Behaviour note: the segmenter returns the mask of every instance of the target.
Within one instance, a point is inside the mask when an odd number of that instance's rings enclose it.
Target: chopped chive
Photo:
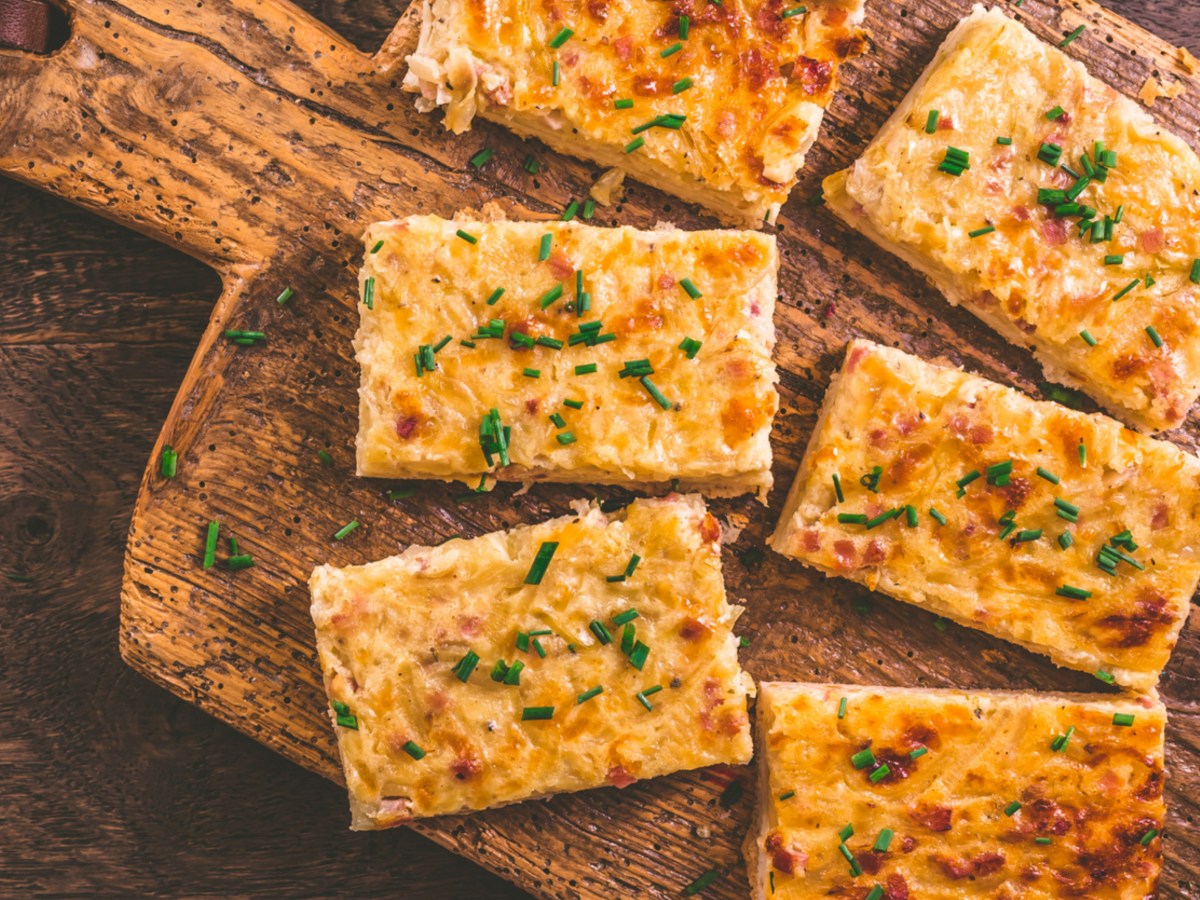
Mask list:
[[[1190,271],[1189,280],[1193,283],[1200,284],[1200,258],[1193,260],[1193,261]]]
[[[652,711],[653,707],[647,698],[662,690],[661,685],[655,685],[638,692],[635,696],[639,703],[648,711]],[[727,793],[737,782],[733,782],[726,789]]]
[[[840,481],[839,475],[837,473],[833,473],[832,477],[836,498],[839,503],[844,502],[844,495]]]
[[[884,889],[880,884],[875,884],[865,897],[864,900],[881,900],[884,896]]]
[[[215,555],[219,531],[219,523],[216,521],[209,521],[207,528],[207,532],[205,550],[203,561],[203,569],[211,569],[215,563]]]
[[[854,829],[852,824],[847,824],[838,833],[842,843],[845,843],[854,833]]]
[[[384,245],[386,241],[380,239],[370,248],[369,253],[373,255],[377,254]],[[287,293],[292,289],[288,288],[284,292]],[[292,296],[289,292],[288,297]]]
[[[583,402],[581,401],[570,399],[563,399],[563,405],[572,409],[581,410],[583,406]]]
[[[562,297],[564,291],[563,286],[560,282],[542,295],[539,299],[539,305],[541,309],[545,309]]]
[[[1062,148],[1058,145],[1051,142],[1043,142],[1040,146],[1036,157],[1043,162],[1051,166],[1057,166],[1061,160]]]
[[[940,117],[940,112],[936,109],[931,109],[928,113],[924,131],[928,134],[934,134],[937,129],[938,122]]]
[[[612,635],[600,620],[593,619],[589,625],[589,628],[596,637],[601,645],[606,645],[612,642]]]
[[[642,147],[645,142],[643,137],[639,136],[624,146],[624,152],[627,154],[631,153]]]
[[[1146,326],[1145,331],[1156,348],[1161,348],[1163,345],[1163,341],[1153,326]]]
[[[537,158],[531,154],[524,160],[523,167],[529,174],[536,175],[541,171],[541,165]]]
[[[547,654],[543,646],[538,638],[534,638],[532,641],[533,648],[540,658],[545,659]]]
[[[1060,106],[1056,106],[1045,113],[1045,118],[1051,121],[1055,121],[1056,120],[1065,114],[1065,110]]]
[[[717,870],[713,869],[709,869],[684,888],[683,892],[684,896],[693,896],[701,892],[715,881],[719,874]]]
[[[685,354],[688,359],[694,359],[696,355],[702,346],[702,342],[689,337],[685,337],[678,348],[684,350]]]
[[[1115,679],[1112,674],[1104,670],[1098,670],[1094,673],[1094,677],[1107,684],[1111,685],[1115,683]]]
[[[563,341],[543,335],[538,337],[535,342],[538,345],[547,347],[554,350],[561,350],[564,345]]]
[[[240,554],[231,556],[227,559],[227,564],[230,569],[235,571],[253,567],[255,562],[250,554]]]
[[[977,479],[981,477],[981,473],[977,470],[973,470],[964,476],[956,481],[957,487],[961,490]]]
[[[574,375],[580,375],[591,374],[597,371],[597,363],[591,363],[578,365],[574,368]]]
[[[541,373],[539,369],[527,367],[523,369],[523,374],[528,377],[533,378],[540,378]]]
[[[1028,529],[1019,531],[1013,539],[1017,543],[1022,543],[1035,541],[1041,538],[1043,533],[1042,529]]]
[[[1060,497],[1056,497],[1054,501],[1054,506],[1074,516],[1078,516],[1080,511],[1078,507]]]
[[[928,748],[921,746],[909,752],[909,758],[915,760],[928,753]]]
[[[565,427],[566,423],[562,416],[556,412],[550,415],[549,418],[557,428],[561,429]]]
[[[675,82],[672,87],[672,93],[676,95],[687,90],[693,86],[693,80],[689,77],[685,77]]]
[[[589,198],[584,201],[581,216],[584,220],[589,220],[593,218],[596,203],[594,199]]]
[[[698,299],[703,296],[702,292],[697,288],[690,278],[684,278],[680,280],[679,284],[692,299]]]
[[[560,64],[556,59],[552,66],[552,76],[551,80],[552,86],[558,87],[560,80]]]
[[[630,98],[614,99],[614,108],[619,109],[629,109],[634,107],[634,101]]]
[[[948,520],[946,516],[939,511],[935,507],[930,507],[928,511],[930,516],[937,521],[939,525],[946,525]]]
[[[838,850],[849,863],[856,865],[855,859],[852,852],[844,842],[839,843]]]
[[[1114,302],[1119,300],[1141,284],[1141,279],[1135,278],[1111,298]]]
[[[627,655],[631,653],[636,639],[636,626],[631,622],[624,624],[620,644],[621,651]]]
[[[1122,713],[1115,713],[1112,720],[1113,726],[1128,727],[1133,725],[1136,717],[1132,714]]]
[[[612,621],[617,625],[623,625],[639,617],[639,612],[635,609],[630,609],[612,617]]]
[[[1004,146],[1009,146],[1013,142],[1011,137],[1004,136],[1000,136],[996,138],[996,144]]]
[[[1014,813],[1021,809],[1022,805],[1019,801],[1014,800],[1007,805],[1004,809],[1004,814],[1010,818]]]
[[[1089,330],[1085,329],[1079,333],[1080,338],[1089,346],[1093,347],[1097,345],[1097,341],[1091,334]]]
[[[523,661],[516,660],[507,668],[503,679],[503,683],[508,686],[520,686],[520,675],[525,665]]]
[[[669,410],[673,404],[650,379],[649,375],[645,375],[638,379],[645,389],[660,407],[665,410]]]
[[[1061,549],[1066,550],[1073,544],[1073,538],[1070,532],[1064,531],[1058,537],[1057,542]]]
[[[1104,265],[1122,265],[1124,261],[1124,254],[1111,254],[1104,257]]]
[[[861,476],[859,481],[862,486],[875,493],[878,493],[878,488],[880,480],[882,476],[882,467],[877,465],[872,468],[870,472]]]
[[[1056,589],[1056,595],[1073,599],[1086,600],[1092,596],[1092,592],[1087,590],[1064,584]]]
[[[860,514],[838,513],[837,520],[839,524],[860,524],[865,525],[868,520],[866,514]]]
[[[1066,36],[1059,44],[1059,48],[1064,48],[1070,44],[1080,36],[1086,29],[1086,25],[1080,25]]]
[[[578,200],[572,199],[565,209],[561,217],[561,221],[569,221],[573,219],[578,211],[579,207]]]
[[[868,748],[864,748],[851,756],[851,762],[855,769],[862,769],[875,763],[876,759],[872,751]]]
[[[894,835],[894,830],[887,828],[883,828],[880,832],[873,846],[873,850],[877,852],[887,852]]]
[[[892,509],[866,521],[865,526],[869,531],[887,522],[894,518],[898,518],[902,511],[902,507],[896,507]]]
[[[1042,836],[1034,838],[1035,843],[1042,845],[1048,845],[1052,843],[1051,838]]]
[[[551,561],[559,545],[558,542],[546,541],[541,544],[537,552],[524,581],[526,585],[536,585],[540,584]]]
[[[582,693],[577,696],[577,706],[604,692],[603,686],[598,685]]]
[[[456,236],[470,244],[474,245],[478,243],[478,238],[462,229],[458,229],[456,232]]]
[[[498,683],[502,683],[508,672],[508,664],[502,659],[496,662],[490,674],[491,680]]]
[[[545,706],[543,707],[524,707],[522,711],[521,721],[527,721],[551,720],[553,716],[554,710],[554,706]]]
[[[173,449],[171,445],[165,445],[161,453],[160,460],[160,474],[165,478],[171,479],[175,477],[177,473],[178,453]]]
[[[676,42],[676,43],[664,49],[659,54],[661,58],[668,58],[681,50],[683,46],[681,42]]]
[[[633,650],[628,655],[630,664],[636,669],[641,671],[648,657],[650,647],[640,640],[635,643]]]
[[[1148,846],[1159,833],[1158,828],[1151,828],[1141,837],[1139,843],[1143,846]]]
[[[687,40],[689,36],[690,26],[690,17],[687,15],[680,15],[678,25],[678,35],[683,40]]]
[[[282,305],[286,304],[294,294],[294,289],[289,286],[284,289],[277,297],[276,300],[277,304]],[[369,251],[373,254],[377,252],[384,242],[381,240]]]
[[[837,714],[837,719],[843,719],[845,716],[847,711],[848,699],[845,697],[840,698]]]
[[[564,27],[549,41],[548,46],[555,49],[560,48],[564,44],[574,35],[574,31],[568,27]]]
[[[885,763],[871,773],[868,777],[872,783],[877,783],[890,774],[890,767]]]
[[[462,682],[466,683],[480,661],[480,657],[471,650],[468,650],[466,654],[458,661],[452,669],[452,673]]]
[[[793,7],[783,11],[781,14],[781,19],[786,19],[801,15],[807,12],[807,7],[802,5],[801,6]]]
[[[793,798],[796,794],[795,790],[789,790],[782,793],[777,797],[780,802]]]
[[[973,239],[989,234],[995,231],[995,227],[991,225],[988,225],[977,229],[968,233],[968,236]]]
[[[1056,485],[1060,484],[1060,480],[1058,476],[1042,467],[1038,467],[1036,473],[1038,476]]]
[[[546,233],[541,237],[539,246],[538,261],[546,261],[550,256],[553,238],[553,233]]]
[[[1070,726],[1065,733],[1057,736],[1051,741],[1050,748],[1052,752],[1062,752],[1067,746],[1071,738],[1075,731],[1075,726]]]
[[[494,156],[494,150],[491,148],[484,148],[470,158],[469,163],[473,168],[478,169],[487,163]]]
[[[420,760],[426,755],[426,751],[414,742],[410,740],[403,745],[403,750],[415,760]]]
[[[323,449],[318,451],[318,457],[322,464],[326,466],[332,466],[334,461],[332,455],[326,450]]]
[[[356,520],[352,520],[337,531],[333,536],[334,539],[339,541],[342,540],[359,527],[360,523]]]
[[[559,444],[565,446],[575,442],[577,439],[573,432],[566,431],[556,435],[556,439]]]

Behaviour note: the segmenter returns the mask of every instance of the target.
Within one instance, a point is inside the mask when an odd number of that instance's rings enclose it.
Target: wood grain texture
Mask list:
[[[427,486],[413,500],[388,505],[381,485],[352,478],[356,373],[348,346],[355,320],[352,273],[359,230],[372,218],[418,211],[445,213],[494,199],[518,215],[546,215],[585,193],[593,168],[544,153],[548,169],[535,180],[519,168],[528,148],[489,125],[451,141],[357,48],[283,2],[234,2],[181,8],[96,0],[75,7],[75,35],[50,61],[7,56],[0,63],[0,169],[169,241],[222,271],[224,291],[160,438],[181,450],[180,477],[167,483],[148,472],[130,531],[121,650],[136,669],[303,765],[337,778],[315,662],[304,582],[314,562],[359,562],[458,533],[473,534],[566,512],[571,498],[626,496],[619,490],[540,486],[514,500],[511,487],[471,505],[455,505],[446,486]],[[806,202],[822,175],[849,161],[882,122],[967,3],[931,0],[918,7],[879,2],[869,9],[878,52],[852,67],[780,230],[783,301],[777,317],[783,408],[775,431],[777,509],[845,340],[858,334],[957,362],[1004,382],[1036,391],[1032,362],[921,285],[904,268]],[[737,847],[749,820],[750,794],[724,808],[718,799],[729,779],[746,779],[745,771],[696,773],[420,826],[422,831],[541,896],[670,896],[710,865],[724,875],[705,896],[744,894]],[[839,582],[826,582],[775,555],[754,559],[775,516],[747,500],[716,503],[719,513],[749,526],[725,560],[731,593],[747,600],[745,663],[754,676],[969,687],[1092,688],[1091,681],[970,631],[936,632],[932,617]],[[1117,87],[1134,94],[1154,67],[1188,82],[1189,93],[1153,112],[1196,145],[1199,86],[1170,61],[1168,46],[1090,4],[1026,3],[1020,13],[1037,33],[1054,40],[1084,21],[1093,26],[1071,49]],[[1200,641],[1187,631],[1162,687],[1171,711],[1167,894],[1194,895],[1200,876],[1195,797],[1200,786]],[[632,186],[622,206],[599,219],[648,226],[663,215],[686,227],[711,222],[648,188]],[[200,571],[203,522],[217,517],[258,561],[250,572]],[[268,331],[265,346],[235,350],[213,338],[228,324]],[[464,163],[484,142],[497,149],[497,161],[477,176]],[[352,517],[365,523],[351,541],[334,543],[331,533]],[[1195,415],[1175,439],[1194,450],[1200,427]],[[272,301],[287,283],[298,291],[286,308]],[[324,469],[315,454],[327,446],[336,464]]]

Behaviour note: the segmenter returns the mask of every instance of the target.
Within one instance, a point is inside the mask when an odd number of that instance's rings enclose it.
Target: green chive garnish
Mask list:
[[[877,783],[890,774],[890,768],[887,764],[883,764],[873,771],[868,777],[872,783]]]
[[[506,669],[503,680],[504,684],[510,686],[520,686],[520,674],[525,666],[524,661],[516,660]]]
[[[932,506],[928,509],[929,515],[937,521],[939,525],[946,525],[948,520],[945,515]]]
[[[577,705],[581,704],[602,693],[604,689],[599,684],[585,692],[578,695],[577,698]]]
[[[839,831],[839,837],[842,843],[843,843],[854,835],[854,829],[852,824],[848,824]]]
[[[1073,543],[1073,538],[1070,532],[1064,531],[1058,537],[1057,542],[1061,549],[1064,550],[1068,549]]]
[[[565,446],[575,442],[577,439],[573,432],[568,431],[556,435],[556,439],[559,444]]]
[[[1092,596],[1092,592],[1087,590],[1064,584],[1056,589],[1056,595],[1073,599],[1086,600]]]
[[[536,175],[540,172],[541,166],[540,162],[531,153],[525,160],[522,167],[530,174]]]
[[[693,896],[701,892],[715,881],[719,874],[717,870],[713,869],[709,869],[697,878],[683,890],[684,896]]]
[[[409,739],[403,746],[403,750],[415,760],[421,760],[427,753],[418,745]]]
[[[359,527],[360,523],[356,520],[352,520],[341,528],[333,535],[334,539],[339,541],[342,540]]]
[[[838,474],[834,473],[832,476],[832,480],[834,487],[836,498],[839,503],[844,502],[844,495]]]
[[[837,520],[839,524],[858,524],[865,525],[868,520],[866,514],[860,514],[838,513]]]
[[[582,409],[583,405],[582,401],[575,400],[571,399],[566,399],[563,401],[563,405],[570,408],[578,410]]]
[[[876,759],[872,751],[868,748],[864,748],[851,756],[851,762],[855,769],[862,769],[875,763]]]
[[[523,369],[523,374],[528,377],[533,378],[540,378],[541,373],[539,369],[527,367]]]
[[[1051,838],[1047,837],[1035,837],[1034,841],[1038,844],[1043,845],[1048,845],[1052,843]]]
[[[786,19],[801,15],[808,11],[807,10],[806,6],[797,6],[783,11],[781,14],[781,19]]]
[[[539,305],[541,309],[545,309],[562,297],[564,290],[563,285],[560,283],[544,293],[539,299]]]
[[[1043,142],[1040,146],[1037,155],[1038,159],[1051,166],[1057,166],[1061,159],[1062,149],[1059,145],[1049,142]]]
[[[698,299],[703,296],[702,292],[697,288],[690,278],[685,278],[680,280],[679,284],[692,299]]]
[[[478,169],[488,162],[494,156],[494,150],[490,148],[483,148],[468,161],[473,168]]]
[[[478,243],[478,238],[462,229],[458,229],[456,232],[456,236],[470,244],[474,245]]]
[[[160,460],[160,474],[165,478],[170,479],[176,477],[177,471],[178,453],[169,445],[165,445],[161,453]]]
[[[1141,284],[1141,279],[1137,279],[1135,278],[1113,296],[1112,300],[1115,302],[1119,300]]]
[[[924,131],[928,134],[932,134],[936,131],[940,115],[939,109],[931,109],[928,113]]]
[[[536,585],[540,584],[551,561],[559,545],[558,542],[547,541],[541,544],[536,554],[530,569],[524,581],[528,585]]]
[[[601,645],[606,645],[612,642],[612,635],[600,620],[593,619],[589,625],[589,628],[596,637]]]
[[[549,720],[553,718],[554,706],[545,706],[543,707],[527,707],[523,708],[521,719],[523,721],[530,721]]]
[[[666,48],[660,52],[660,58],[668,58],[681,50],[683,46],[681,42],[676,42],[676,43]]]
[[[881,900],[884,895],[884,889],[880,884],[875,884],[863,900]]]
[[[632,153],[643,146],[645,142],[643,137],[639,136],[625,146],[623,151],[627,154]]]
[[[1021,809],[1022,805],[1019,801],[1013,801],[1004,808],[1004,814],[1010,818],[1014,813]]]
[[[331,706],[335,714],[336,724],[341,727],[345,727],[354,730],[358,730],[358,722],[356,717],[351,713],[349,708],[346,704],[336,700],[332,700]]]
[[[638,692],[635,696],[639,703],[648,711],[652,711],[653,707],[647,698],[662,690],[661,685],[655,685]]]
[[[550,255],[553,238],[553,233],[546,233],[541,237],[539,246],[538,261],[547,261]]]
[[[651,381],[649,376],[642,376],[639,380],[645,389],[663,410],[669,410],[673,405],[671,401],[663,395],[660,389]]]
[[[778,800],[782,802],[792,798],[796,795],[795,790],[789,790],[782,793],[778,796]]]
[[[580,375],[591,374],[597,371],[597,363],[590,363],[588,364],[577,365],[574,369],[574,375]]]
[[[385,240],[380,239],[370,248],[369,253],[373,255],[378,253],[380,249],[384,246]],[[292,289],[288,288],[285,292],[286,293]]]
[[[1065,110],[1060,106],[1056,106],[1045,113],[1045,118],[1051,121],[1055,121],[1056,120],[1065,114]]]
[[[988,225],[977,229],[968,233],[968,236],[973,239],[989,234],[995,231],[995,227],[991,225]]]
[[[1086,29],[1086,25],[1081,25],[1067,35],[1059,45],[1060,48],[1064,48],[1070,44],[1080,36]]]
[[[276,300],[277,304],[282,305],[286,304],[290,298],[294,295],[294,291],[292,287],[287,287],[277,296]],[[371,253],[377,252],[378,248],[383,245],[383,241],[381,239],[372,250]]]
[[[236,540],[231,538],[231,544],[234,554],[229,557],[227,561],[227,565],[231,570],[235,571],[253,567],[255,562],[250,554],[236,554]]]
[[[1139,843],[1143,846],[1148,846],[1159,833],[1158,828],[1151,828],[1141,837]]]
[[[207,528],[207,532],[205,549],[205,553],[203,559],[203,569],[211,569],[215,563],[215,555],[219,531],[219,523],[216,521],[209,521]]]
[[[837,714],[837,719],[843,719],[847,713],[848,699],[845,697],[840,698]]]
[[[910,751],[909,758],[915,760],[928,753],[928,749],[923,746]]]
[[[555,49],[560,48],[564,44],[574,35],[574,31],[568,27],[564,27],[549,41],[548,46]]]
[[[1121,713],[1117,713],[1113,715],[1112,724],[1115,726],[1126,727],[1133,726],[1135,718],[1134,714]]]
[[[1107,684],[1111,685],[1115,683],[1115,679],[1112,674],[1104,670],[1098,670],[1094,673],[1094,677]]]
[[[1041,467],[1037,467],[1036,473],[1038,476],[1056,485],[1060,484],[1060,480],[1058,476],[1051,472]]]
[[[1190,272],[1189,279],[1192,283],[1200,284],[1200,258],[1193,260]]]
[[[452,673],[462,682],[466,683],[480,661],[480,657],[471,650],[468,650],[466,654],[458,661],[452,669]]]
[[[561,221],[569,221],[573,219],[579,208],[579,204],[577,200],[572,199],[564,211],[561,217]]]
[[[1075,726],[1070,726],[1064,734],[1056,736],[1051,742],[1050,746],[1051,752],[1062,752],[1067,746],[1071,737],[1075,731]]]
[[[556,59],[552,66],[552,77],[551,82],[553,86],[557,87],[560,82],[560,64]]]
[[[1163,345],[1163,341],[1153,326],[1146,326],[1145,331],[1156,348],[1161,348]]]
[[[1085,329],[1079,333],[1080,338],[1089,346],[1093,347],[1097,345],[1097,340],[1092,335],[1089,330]]]
[[[612,621],[617,625],[623,625],[639,617],[639,612],[635,609],[630,609],[612,617]],[[626,571],[629,571],[628,566]]]
[[[1124,261],[1124,254],[1111,254],[1104,257],[1104,265],[1122,265]]]
[[[1043,533],[1042,529],[1027,529],[1019,531],[1013,539],[1017,543],[1031,542],[1040,539]]]
[[[1004,146],[1009,146],[1013,142],[1011,137],[1004,136],[996,137],[996,144]]]
[[[622,98],[614,100],[614,108],[619,109],[629,109],[634,107],[634,101],[630,98]]]

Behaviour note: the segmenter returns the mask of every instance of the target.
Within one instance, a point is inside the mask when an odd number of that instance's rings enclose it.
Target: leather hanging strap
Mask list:
[[[45,53],[48,48],[51,30],[51,12],[49,4],[43,0],[0,0],[0,47],[13,48],[36,53]]]

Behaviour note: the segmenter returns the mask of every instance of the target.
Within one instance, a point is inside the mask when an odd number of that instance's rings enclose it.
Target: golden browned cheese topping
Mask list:
[[[674,0],[665,4],[619,0],[536,0],[530,4],[505,0],[436,0],[428,5],[420,46],[409,60],[408,89],[421,90],[424,109],[447,104],[447,127],[465,131],[476,110],[547,138],[562,149],[609,164],[647,165],[680,183],[663,185],[685,196],[690,183],[730,194],[730,201],[771,217],[785,200],[837,85],[838,64],[865,49],[865,38],[857,26],[863,16],[862,0],[815,0],[799,5],[786,0]],[[680,117],[681,126],[640,127],[663,116]]]
[[[756,491],[764,498],[771,484],[769,431],[777,405],[773,362],[776,255],[774,238],[752,232],[607,229],[564,223],[486,223],[415,217],[370,227],[362,283],[361,322],[356,344],[362,371],[357,470],[364,476],[462,479],[475,487],[482,479],[681,483],[721,495]]]
[[[1126,421],[1153,431],[1180,425],[1200,390],[1200,162],[1188,144],[1166,132],[1142,109],[1087,73],[1085,68],[998,11],[977,10],[950,38],[894,116],[850,169],[827,180],[826,196],[839,214],[930,276],[952,302],[964,304],[1016,344],[1033,347],[1050,378],[1081,387]],[[943,164],[955,149],[966,152],[969,167],[954,175]]]
[[[842,371],[834,381],[772,543],[778,551],[1049,656],[1058,663],[1145,690],[1154,685],[1173,648],[1200,575],[1200,462],[1171,444],[1141,436],[1100,415],[1089,415],[1040,401],[956,369],[935,366],[897,350],[858,340],[850,344]]]
[[[411,547],[399,556],[359,567],[315,569],[311,584],[318,648],[351,800],[354,828],[383,828],[421,817],[486,808],[544,795],[609,785],[624,787],[637,780],[718,763],[745,763],[752,751],[746,703],[754,683],[739,669],[733,625],[741,609],[726,602],[720,562],[719,527],[697,494],[641,501],[610,517],[590,505],[574,516],[432,547]]]
[[[760,824],[747,843],[751,882],[763,897],[782,900],[828,896],[898,900],[958,900],[963,897],[1020,898],[1143,898],[1153,894],[1161,869],[1164,709],[1157,699],[1094,699],[1081,695],[977,693],[821,685],[763,683],[756,708],[762,736]]]

